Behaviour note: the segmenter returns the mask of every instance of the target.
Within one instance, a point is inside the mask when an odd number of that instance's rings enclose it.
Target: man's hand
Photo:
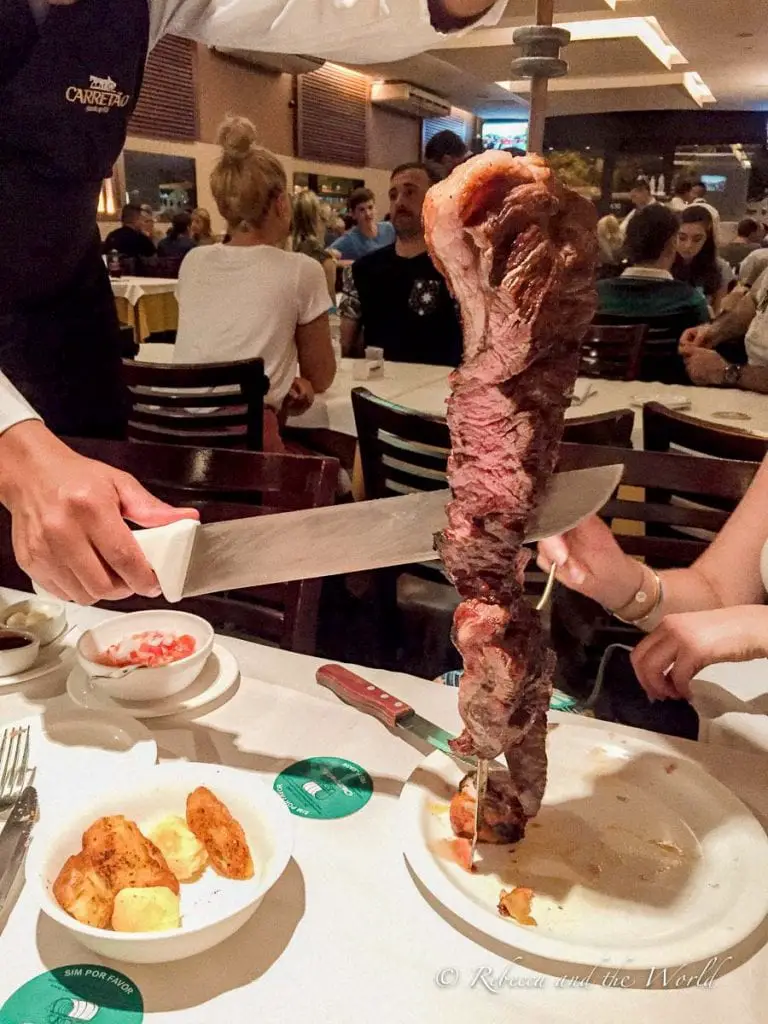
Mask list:
[[[0,438],[0,501],[11,512],[13,548],[19,565],[36,583],[57,597],[88,605],[105,599],[118,600],[136,593],[149,597],[159,596],[160,590],[156,577],[124,520],[146,527],[163,525],[185,518],[198,518],[195,509],[176,509],[153,497],[132,476],[96,461],[82,457],[65,446],[38,421],[26,421],[9,428]]]
[[[712,334],[711,325],[706,324],[686,329],[680,337],[679,348],[680,352],[684,355],[696,349],[707,348],[711,348],[711,336]]]
[[[694,349],[684,355],[686,370],[692,382],[698,385],[721,386],[723,385],[728,364],[717,352],[706,349]]]
[[[639,681],[652,699],[690,698],[690,681],[704,668],[715,663],[744,661],[764,657],[768,654],[768,607],[748,605],[710,611],[692,612],[666,616],[655,630],[640,642],[634,650],[631,659]]]
[[[303,377],[295,377],[284,403],[284,410],[288,416],[297,416],[307,411],[314,404],[315,393],[311,383]]]

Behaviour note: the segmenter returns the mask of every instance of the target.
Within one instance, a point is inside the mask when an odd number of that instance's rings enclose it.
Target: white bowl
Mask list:
[[[86,631],[79,639],[76,648],[78,661],[92,681],[93,685],[114,699],[137,702],[158,700],[174,695],[189,686],[201,672],[213,648],[214,631],[210,624],[198,616],[174,610],[158,610],[123,614],[110,618]],[[139,668],[126,673],[124,669],[113,669],[91,660],[112,645],[135,634],[149,630],[157,630],[178,634],[190,634],[196,641],[196,651],[187,657],[164,666]]]
[[[0,649],[0,678],[18,674],[30,668],[38,658],[40,643],[38,639],[29,631],[17,629],[6,629],[4,626],[0,633],[12,634],[26,638],[28,642],[24,646],[5,650]]]
[[[44,913],[65,928],[88,949],[110,959],[132,963],[165,963],[196,955],[221,943],[246,923],[287,866],[293,848],[293,821],[283,801],[251,772],[221,766],[183,762],[172,762],[131,774],[130,781],[95,795],[82,796],[72,807],[51,806],[36,827],[26,864],[26,881]],[[66,859],[80,850],[83,832],[100,816],[123,814],[144,828],[170,813],[184,817],[187,795],[200,785],[207,786],[229,809],[245,832],[255,866],[254,878],[243,882],[220,877],[209,866],[198,882],[181,884],[182,927],[165,932],[121,933],[84,926],[65,912],[53,896],[52,886]],[[264,928],[271,928],[271,921],[265,919]]]
[[[45,620],[34,624],[15,626],[8,624],[7,628],[24,630],[31,633],[39,639],[41,646],[45,646],[61,635],[67,624],[66,612],[63,604],[57,601],[37,598],[30,598],[13,604],[0,612],[0,624],[5,626],[10,618],[18,612],[25,615],[38,612],[46,616]]]

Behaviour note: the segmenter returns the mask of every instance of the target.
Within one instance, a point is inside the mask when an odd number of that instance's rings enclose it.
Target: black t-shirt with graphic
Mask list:
[[[364,345],[383,348],[386,360],[451,366],[456,367],[462,359],[462,333],[456,307],[444,280],[427,253],[408,258],[397,255],[395,245],[390,245],[370,254],[355,262],[346,278],[345,291],[340,308],[341,315],[360,320],[364,331]]]

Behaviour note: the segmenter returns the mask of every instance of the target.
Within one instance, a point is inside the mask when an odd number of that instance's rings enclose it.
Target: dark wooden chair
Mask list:
[[[264,397],[268,389],[268,380],[265,376],[263,360],[259,358],[234,362],[201,364],[160,364],[123,360],[123,375],[130,393],[131,408],[128,427],[128,439],[161,443],[213,447],[244,448],[259,452],[263,446]]]
[[[558,468],[566,470],[623,462],[626,467],[622,483],[639,489],[636,500],[626,496],[624,489],[610,500],[599,513],[610,525],[617,519],[641,524],[645,531],[637,534],[617,534],[616,538],[623,550],[656,568],[687,567],[700,556],[728,518],[730,508],[742,498],[758,468],[755,463],[595,446],[563,444]],[[634,646],[642,635],[636,628],[619,623],[594,602],[557,586],[553,602],[551,623],[553,644],[558,653],[561,685],[572,692],[584,694],[591,689],[603,651],[609,644],[620,643]],[[714,507],[715,502],[727,507]]]
[[[597,313],[594,323],[601,326],[625,326],[642,324],[646,329],[640,352],[640,364],[636,379],[641,381],[674,384],[690,384],[683,360],[678,351],[679,339],[684,330],[693,325],[688,315],[680,316],[640,317],[622,316],[614,314]]]
[[[641,351],[647,328],[645,324],[605,325],[593,323],[589,328],[582,342],[580,353],[580,365],[579,372],[581,376],[627,381],[636,380],[640,371]]]
[[[334,503],[338,466],[334,460],[308,456],[283,455],[141,443],[75,439],[67,442],[74,450],[131,473],[154,494],[174,504],[198,508],[204,523],[330,505]],[[247,589],[185,600],[174,606],[208,618],[220,632],[229,632],[272,643],[286,649],[312,655],[315,649],[318,609],[322,580],[314,579],[267,587]],[[164,602],[136,598],[108,606],[122,611],[148,607],[168,607]]]
[[[670,409],[659,403],[652,402],[643,405],[643,420],[644,448],[649,451],[666,452],[694,452],[722,459],[761,462],[768,453],[768,440],[730,426],[715,425]]]

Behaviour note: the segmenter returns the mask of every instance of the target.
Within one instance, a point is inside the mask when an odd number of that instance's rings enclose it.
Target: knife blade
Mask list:
[[[446,526],[445,508],[451,493],[447,489],[354,503],[201,525],[190,520],[141,531],[134,534],[158,578],[164,597],[169,601],[226,590],[274,584],[438,559],[433,537]],[[569,530],[603,506],[619,484],[623,464],[555,473],[525,536],[526,544]]]
[[[32,828],[38,814],[38,800],[36,788],[28,785],[14,805],[0,836],[0,913],[2,911],[23,860],[30,841]]]
[[[481,810],[485,797],[488,783],[489,763],[488,759],[480,758],[477,763],[477,768],[475,780],[476,793],[474,819],[474,828],[471,843],[469,865],[471,870],[474,864],[479,831],[481,819]]]
[[[450,748],[449,741],[455,738],[452,734],[419,715],[403,700],[390,694],[378,686],[338,664],[325,664],[316,671],[316,682],[330,690],[346,703],[359,710],[372,716],[407,739],[415,739],[424,741],[473,771],[477,768],[476,758],[458,755]]]

